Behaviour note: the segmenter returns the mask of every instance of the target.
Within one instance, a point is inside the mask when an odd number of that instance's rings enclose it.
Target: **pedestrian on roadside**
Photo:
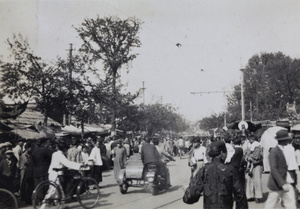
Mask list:
[[[237,136],[232,138],[232,142],[235,150],[234,155],[233,155],[229,164],[230,165],[234,168],[236,169],[239,174],[239,177],[244,187],[244,191],[246,192],[246,186],[245,173],[247,165],[247,163],[244,156],[243,150],[241,146],[241,137]]]
[[[248,198],[249,201],[255,200],[257,204],[262,202],[263,195],[262,186],[262,181],[263,161],[262,148],[259,142],[258,141],[258,137],[253,134],[252,134],[248,137],[249,139],[250,145],[250,149],[246,156],[246,161],[248,162],[246,179],[247,183],[246,188],[246,194]]]
[[[122,143],[122,139],[121,141],[120,139],[116,141],[117,145],[113,150],[112,152],[114,156],[114,176],[116,181],[118,178],[120,170],[125,168],[125,164],[127,159],[127,153],[125,148]]]
[[[178,150],[180,158],[181,159],[183,157],[185,148],[185,141],[181,135],[178,140]]]
[[[20,156],[20,172],[21,176],[20,183],[20,190],[21,200],[26,202],[27,204],[31,204],[31,199],[34,188],[34,183],[32,175],[32,156],[31,158],[32,153],[33,145],[32,141],[27,141],[25,145],[25,149],[24,153]]]
[[[265,204],[265,209],[275,208],[276,204],[281,200],[281,204],[282,204],[284,208],[292,209],[296,209],[296,197],[294,188],[291,184],[295,183],[295,179],[292,178],[293,174],[289,172],[288,167],[288,160],[286,160],[290,158],[290,151],[288,154],[285,150],[287,145],[291,142],[292,138],[289,135],[288,131],[283,129],[278,131],[275,138],[278,142],[278,145],[270,150],[269,160],[270,164],[270,174],[268,183],[268,187],[270,190],[267,200]]]
[[[48,180],[48,169],[51,162],[51,158],[52,154],[51,150],[45,147],[48,139],[46,138],[39,138],[37,142],[37,146],[32,152],[32,163],[33,169],[34,187],[35,187],[41,182],[47,180]]]
[[[175,157],[179,156],[179,150],[178,139],[175,137],[173,140],[173,156]]]
[[[21,154],[19,162],[20,176],[20,186],[22,185],[24,176],[25,174],[25,172],[28,166],[31,162],[29,161],[31,161],[32,145],[31,143],[27,142],[25,145],[25,149],[23,153]]]
[[[203,144],[202,140],[198,137],[195,139],[195,143],[194,148],[192,154],[192,158],[194,158],[195,163],[196,163],[194,167],[193,165],[192,172],[192,176],[195,176],[202,166],[207,163],[206,154],[206,148]]]
[[[14,155],[12,150],[7,150],[5,153],[5,159],[0,162],[0,188],[3,188],[8,190],[13,193],[15,192],[14,184],[15,180],[15,176],[17,171],[17,161]]]
[[[17,166],[19,168],[20,157],[23,152],[23,145],[25,141],[25,140],[21,138],[17,140],[17,144],[16,145],[12,150],[14,154],[18,161]]]
[[[102,168],[103,162],[101,157],[100,142],[101,144],[100,140],[97,140],[94,147],[91,152],[89,158],[89,160],[93,162],[94,165],[92,167],[91,174],[94,179],[95,179],[98,184],[99,188],[102,181]]]

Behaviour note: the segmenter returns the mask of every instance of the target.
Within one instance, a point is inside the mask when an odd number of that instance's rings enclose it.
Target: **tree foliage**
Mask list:
[[[276,53],[262,53],[259,55],[255,55],[249,59],[248,64],[244,70],[244,93],[246,114],[247,118],[250,118],[250,101],[252,105],[252,116],[254,120],[277,120],[288,116],[286,109],[286,104],[295,102],[299,104],[300,99],[299,94],[300,85],[298,79],[300,76],[300,60],[296,59],[292,59],[281,52]]]
[[[203,118],[200,122],[200,126],[199,128],[203,130],[208,131],[211,129],[218,128],[222,128],[224,125],[224,113],[220,113],[222,114],[213,114],[212,116]]]
[[[188,125],[181,115],[177,113],[175,108],[170,105],[165,105],[157,103],[156,104],[150,105],[144,105],[141,107],[140,120],[140,130],[144,130],[148,131],[150,135],[159,132],[163,130],[167,130],[172,131],[179,132],[183,131],[187,129]]]
[[[122,20],[116,17],[111,17],[101,18],[97,17],[96,19],[85,19],[81,26],[76,29],[80,37],[83,41],[83,44],[80,50],[86,53],[90,57],[92,62],[96,62],[101,61],[106,72],[107,79],[111,79],[112,89],[112,93],[111,100],[113,104],[111,123],[112,123],[112,131],[114,131],[116,124],[117,111],[116,107],[118,102],[117,93],[117,79],[119,75],[118,72],[124,64],[127,64],[135,58],[136,58],[137,54],[132,52],[133,47],[140,47],[141,43],[137,34],[139,31],[141,23],[138,19],[133,18],[129,18],[125,20]]]
[[[6,95],[13,100],[24,101],[28,101],[34,93],[33,91],[37,83],[40,79],[41,72],[47,65],[43,62],[42,62],[41,58],[34,55],[30,48],[27,40],[20,34],[14,35],[12,40],[7,39],[7,43],[11,52],[10,57],[11,62],[5,62],[1,63],[1,86],[2,94]]]
[[[293,59],[285,55],[281,52],[273,53],[264,53],[254,55],[249,59],[248,63],[243,71],[244,75],[244,94],[245,114],[246,120],[250,120],[251,118],[255,121],[268,120],[279,120],[280,118],[293,117],[286,112],[286,105],[295,102],[297,105],[296,109],[300,109],[300,85],[299,81],[300,75],[300,59]],[[242,120],[241,119],[241,85],[234,86],[234,92],[227,97],[228,106],[226,114],[227,120],[230,123]],[[216,116],[212,116],[201,120],[202,128],[210,127],[217,124],[212,121],[217,121]]]

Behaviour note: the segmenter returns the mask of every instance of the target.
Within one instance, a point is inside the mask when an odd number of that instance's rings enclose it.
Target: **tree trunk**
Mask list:
[[[112,119],[111,136],[117,135],[116,134],[116,77],[117,69],[113,69],[113,93],[112,104],[113,104],[112,111]]]

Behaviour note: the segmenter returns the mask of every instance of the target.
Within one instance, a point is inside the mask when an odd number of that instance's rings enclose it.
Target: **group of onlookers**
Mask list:
[[[76,168],[77,171],[81,165],[89,164],[91,169],[79,171],[84,175],[93,177],[101,188],[102,176],[102,171],[114,167],[115,171],[122,169],[128,156],[132,154],[130,141],[126,138],[114,137],[103,137],[99,136],[89,137],[85,139],[76,138],[70,137],[57,138],[55,139],[42,138],[35,140],[29,140],[19,139],[14,142],[8,139],[4,142],[0,144],[0,188],[4,188],[10,191],[17,196],[20,196],[22,200],[31,205],[31,196],[34,189],[40,182],[47,180],[56,180],[58,173],[51,168],[65,167]],[[64,190],[68,190],[72,185],[72,177],[74,174],[72,170],[63,172],[66,184],[62,185]]]
[[[260,143],[260,137],[252,133],[247,134],[237,133],[233,135],[225,134],[221,137],[214,138],[212,137],[194,137],[192,148],[189,153],[189,165],[192,171],[191,183],[195,177],[204,187],[204,200],[205,203],[211,202],[212,204],[205,205],[208,208],[218,208],[225,205],[232,207],[233,200],[219,196],[221,189],[223,183],[221,178],[224,178],[223,182],[227,181],[223,174],[228,176],[233,175],[236,179],[233,186],[240,185],[236,188],[231,186],[226,191],[230,193],[229,196],[235,196],[237,208],[248,208],[247,202],[252,201],[259,203],[265,202],[265,208],[275,208],[276,204],[282,205],[285,208],[297,208],[298,202],[298,195],[297,178],[299,178],[300,154],[300,139],[293,137],[285,128],[276,133],[277,146],[271,148],[267,151],[269,154],[268,160],[270,164],[270,171],[266,172],[269,176],[267,186],[269,190],[267,199],[263,192],[263,184],[262,180],[263,168],[263,148]],[[217,155],[212,154],[212,145],[217,151]],[[205,176],[208,170],[216,169],[208,174],[211,176]],[[209,187],[211,191],[205,190],[205,187]],[[224,174],[221,168],[228,171]],[[218,164],[218,168],[212,168]],[[226,167],[220,166],[219,162]],[[222,155],[226,151],[226,156]],[[217,201],[214,205],[212,201]]]

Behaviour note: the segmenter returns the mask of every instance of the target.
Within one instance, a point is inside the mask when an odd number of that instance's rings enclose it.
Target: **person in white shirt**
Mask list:
[[[12,149],[13,153],[17,159],[18,160],[17,167],[19,167],[19,161],[20,157],[23,152],[23,145],[24,139],[18,139],[16,146]]]
[[[94,165],[92,168],[92,172],[91,170],[92,176],[96,181],[99,185],[102,181],[102,170],[103,162],[101,156],[100,144],[100,140],[97,140],[96,144],[95,145],[90,154],[89,159],[91,161],[95,164]]]
[[[57,144],[57,148],[58,150],[52,154],[51,162],[48,171],[48,175],[49,173],[48,179],[52,181],[56,181],[58,176],[59,175],[63,175],[63,171],[54,171],[53,168],[60,169],[64,167],[64,166],[70,168],[70,169],[79,170],[80,168],[83,164],[79,163],[73,162],[67,159],[63,152],[67,147],[66,143],[60,142]]]
[[[181,159],[184,153],[185,143],[184,139],[181,137],[179,137],[178,142],[178,148],[180,159]]]
[[[205,146],[203,146],[203,144],[200,138],[196,138],[198,139],[195,139],[195,143],[192,155],[193,160],[196,162],[196,167],[192,169],[192,176],[195,176],[201,167],[206,163],[207,163],[206,152],[207,151]]]
[[[231,161],[231,159],[235,152],[235,150],[232,144],[231,143],[231,138],[230,136],[226,136],[224,139],[225,145],[226,145],[227,153],[227,158],[225,159],[225,163],[230,163]]]
[[[75,170],[80,170],[81,166],[83,166],[83,164],[75,162],[73,162],[67,159],[67,158],[63,152],[64,151],[68,148],[66,143],[59,141],[56,146],[57,146],[57,151],[52,154],[51,161],[48,171],[48,179],[55,182],[61,188],[62,194],[63,199],[65,199],[65,192],[59,178],[58,179],[59,176],[64,174],[64,172],[62,171],[56,171],[53,169],[61,169],[65,167]],[[52,187],[49,187],[49,189],[45,197],[45,199],[46,199],[54,194],[55,194],[56,190]],[[68,184],[71,182],[65,182],[66,186],[66,193],[70,193],[68,191]],[[42,209],[46,207],[46,203],[45,203],[39,208],[43,208]]]

